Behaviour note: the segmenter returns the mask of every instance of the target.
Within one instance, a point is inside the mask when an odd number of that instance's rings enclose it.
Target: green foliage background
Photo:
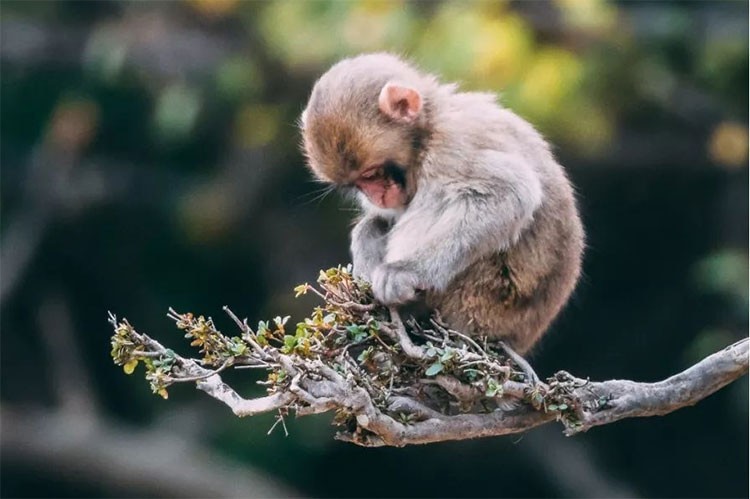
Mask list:
[[[334,441],[325,416],[287,422],[292,436],[266,435],[273,418],[237,420],[225,408],[184,386],[173,388],[166,403],[110,363],[107,309],[118,313],[170,346],[183,346],[164,315],[168,307],[212,315],[225,330],[232,326],[220,313],[223,304],[255,321],[285,314],[303,318],[315,301],[293,298],[292,286],[315,278],[319,269],[347,261],[347,233],[352,212],[336,195],[320,198],[299,152],[295,122],[316,76],[341,57],[366,51],[393,50],[467,89],[497,92],[502,103],[534,123],[552,143],[576,185],[589,238],[584,277],[571,304],[531,358],[540,375],[562,369],[593,378],[661,379],[748,333],[748,11],[747,2],[611,2],[596,0],[436,2],[368,1],[276,1],[192,0],[183,2],[1,2],[0,138],[2,231],[2,404],[6,407],[54,407],[49,355],[40,332],[40,305],[53,297],[70,309],[74,336],[104,415],[114,422],[148,428],[170,411],[187,411],[200,441],[289,484],[304,494],[322,496],[574,496],[590,494],[585,476],[560,481],[565,460],[558,433],[538,429],[543,438],[504,438],[403,449],[364,450]],[[612,483],[642,496],[741,496],[747,493],[748,445],[747,378],[694,407],[663,418],[621,422],[574,438]],[[127,495],[3,459],[2,495]],[[250,373],[231,377],[247,394],[258,390]]]

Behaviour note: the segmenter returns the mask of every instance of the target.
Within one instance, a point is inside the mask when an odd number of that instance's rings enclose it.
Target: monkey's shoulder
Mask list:
[[[474,163],[481,157],[477,152],[492,152],[510,155],[532,162],[549,162],[553,159],[547,142],[533,125],[509,109],[499,104],[493,94],[468,92],[453,94],[443,116],[438,116],[433,126],[431,146],[436,149],[435,157],[448,158],[453,162]]]

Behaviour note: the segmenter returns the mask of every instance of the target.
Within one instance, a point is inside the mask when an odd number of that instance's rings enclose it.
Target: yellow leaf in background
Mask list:
[[[317,69],[322,65],[346,53],[346,48],[341,36],[348,13],[356,2],[340,1],[317,1],[278,0],[273,2],[264,2],[264,6],[260,13],[258,24],[266,46],[274,55],[278,57],[288,66],[298,69],[302,68]]]
[[[224,17],[231,13],[239,3],[239,0],[188,0],[188,4],[197,12],[207,17],[218,18]]]
[[[162,388],[157,392],[164,400],[168,399],[168,393],[166,389]]]
[[[478,80],[478,86],[498,90],[503,88],[516,77],[522,67],[526,65],[531,57],[534,43],[532,30],[526,21],[514,14],[506,14],[499,18],[484,18],[480,23],[480,27],[474,38],[475,56],[472,71]]]
[[[562,103],[564,98],[576,91],[581,83],[583,67],[579,59],[570,52],[559,48],[549,47],[541,50],[537,53],[529,69],[524,76],[520,90],[520,99],[524,102],[524,106],[536,117],[544,118],[557,112],[556,107]]]
[[[123,365],[123,369],[124,371],[127,375],[131,375],[134,371],[137,366],[139,361],[136,359],[134,359],[130,361]]]
[[[737,123],[729,122],[722,122],[715,128],[710,137],[708,146],[710,159],[723,167],[731,169],[737,169],[747,165],[748,155],[748,130],[747,126]]]
[[[483,15],[494,16],[500,13],[504,13],[508,11],[510,6],[510,0],[481,0],[473,2],[473,3],[478,11]]]
[[[404,0],[390,0],[386,1],[382,0],[361,0],[356,4],[357,8],[368,13],[375,15],[391,13],[395,10],[399,10],[403,8],[404,4]]]
[[[618,15],[616,6],[611,3],[607,0],[555,0],[555,3],[559,9],[566,24],[574,28],[596,33],[603,34],[615,27]]]
[[[418,17],[413,6],[400,1],[390,1],[369,0],[360,2],[351,2],[351,8],[341,28],[342,49],[347,55],[361,52],[386,50],[401,52],[409,47],[415,35],[421,32],[416,25],[418,21]]]

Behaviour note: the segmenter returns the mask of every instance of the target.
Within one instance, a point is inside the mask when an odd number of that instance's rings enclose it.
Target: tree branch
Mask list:
[[[681,408],[694,405],[738,378],[748,373],[748,338],[745,338],[713,354],[687,369],[665,380],[654,383],[639,383],[627,380],[612,380],[599,383],[593,383],[591,389],[602,397],[607,396],[609,400],[603,409],[586,416],[581,432],[593,427],[614,422],[625,418],[659,416],[667,414]]]
[[[166,388],[176,382],[197,382],[197,388],[227,405],[238,417],[278,411],[280,422],[291,409],[299,416],[336,411],[334,422],[343,428],[335,438],[365,446],[398,446],[514,434],[554,421],[561,421],[568,436],[626,418],[662,415],[696,403],[748,372],[748,339],[743,339],[676,375],[657,383],[642,383],[626,380],[591,382],[562,371],[542,382],[527,362],[503,345],[478,342],[441,324],[437,316],[424,325],[413,320],[402,322],[397,312],[373,303],[367,284],[357,281],[346,267],[323,271],[318,281],[321,291],[305,284],[296,288],[298,295],[313,289],[326,303],[297,325],[294,336],[284,330],[288,317],[260,323],[257,332],[225,308],[240,330],[243,337],[227,337],[217,330],[212,319],[170,311],[170,316],[203,355],[202,360],[183,358],[146,335],[140,334],[127,322],[109,318],[116,331],[112,340],[114,361],[131,373],[138,362],[143,362],[153,390],[166,398]],[[266,396],[245,399],[222,381],[218,371],[235,366],[251,366],[267,369]]]

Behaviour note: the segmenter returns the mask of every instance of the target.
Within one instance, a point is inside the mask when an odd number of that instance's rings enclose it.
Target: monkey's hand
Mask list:
[[[372,288],[375,298],[382,303],[389,305],[401,304],[413,300],[419,290],[423,288],[422,281],[418,273],[407,265],[400,263],[386,263],[378,266],[374,271],[372,277]]]

